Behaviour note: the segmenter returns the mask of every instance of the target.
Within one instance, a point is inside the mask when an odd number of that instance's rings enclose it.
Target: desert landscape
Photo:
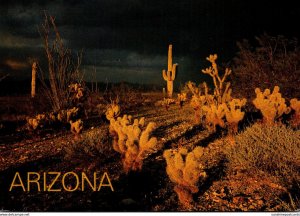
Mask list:
[[[1,94],[0,99],[0,211],[29,212],[92,212],[147,211],[255,212],[300,211],[300,93],[299,89],[300,73],[300,50],[296,39],[263,34],[255,38],[255,47],[248,41],[238,42],[238,52],[229,65],[220,60],[222,53],[209,53],[201,58],[205,64],[192,73],[201,77],[201,82],[191,79],[178,85],[178,75],[184,65],[176,62],[176,42],[165,44],[165,63],[156,76],[164,85],[134,84],[130,82],[101,82],[94,78],[96,70],[92,71],[91,79],[86,79],[86,75],[81,69],[84,52],[75,52],[67,47],[54,17],[45,12],[44,20],[39,29],[44,53],[43,60],[32,58],[28,59],[30,78],[17,82],[5,73],[0,73]]]

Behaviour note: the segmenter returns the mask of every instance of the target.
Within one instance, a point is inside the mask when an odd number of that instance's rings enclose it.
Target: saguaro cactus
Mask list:
[[[176,72],[176,70],[177,64],[172,64],[172,45],[169,45],[168,56],[168,70],[163,70],[162,73],[164,80],[167,81],[167,88],[168,96],[171,97],[172,97],[173,91],[173,82],[175,78]]]
[[[36,93],[36,74],[37,66],[36,62],[33,62],[32,67],[32,74],[31,89],[31,97],[34,98]]]

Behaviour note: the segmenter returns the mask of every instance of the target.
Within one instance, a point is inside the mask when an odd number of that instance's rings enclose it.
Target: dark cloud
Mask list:
[[[218,53],[222,61],[227,61],[233,57],[236,51],[236,41],[245,38],[251,39],[265,32],[275,35],[282,34],[290,37],[294,36],[299,37],[300,33],[296,27],[300,16],[300,10],[295,1],[288,0],[283,2],[263,0],[242,1],[238,0],[137,0],[58,0],[46,1],[30,0],[24,1],[20,0],[0,1],[0,59],[3,69],[3,62],[7,59],[25,59],[35,57],[41,59],[43,55],[42,44],[38,29],[43,21],[45,11],[55,17],[58,28],[67,45],[76,51],[83,49],[84,53],[83,65],[86,70],[90,70],[94,65],[97,69],[98,77],[101,81],[105,74],[113,80],[133,80],[150,82],[153,76],[160,80],[161,70],[166,67],[166,62],[168,43],[174,43],[174,58],[180,63],[178,79],[187,80],[199,75],[201,68],[206,67],[205,57],[211,53]]]

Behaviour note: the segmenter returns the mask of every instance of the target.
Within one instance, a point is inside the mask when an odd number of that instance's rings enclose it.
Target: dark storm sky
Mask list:
[[[296,5],[296,1],[283,1],[275,2],[267,0],[178,0],[78,0],[54,1],[12,0],[0,2],[0,74],[10,73],[11,77],[25,77],[31,74],[28,59],[34,57],[42,61],[45,57],[37,28],[43,21],[43,14],[45,10],[56,18],[58,28],[68,47],[76,51],[83,49],[83,59],[82,68],[88,77],[94,66],[97,70],[97,80],[102,81],[116,82],[121,81],[162,84],[161,70],[167,67],[167,51],[169,42],[173,44],[173,50],[174,62],[179,63],[177,83],[201,78],[200,71],[208,65],[204,58],[212,53],[217,53],[220,57],[219,62],[230,61],[237,51],[236,42],[244,38],[252,40],[257,36],[265,32],[271,35],[281,35],[300,38],[300,8]]]

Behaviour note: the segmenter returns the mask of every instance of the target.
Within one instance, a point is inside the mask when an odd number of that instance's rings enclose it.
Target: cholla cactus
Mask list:
[[[195,114],[195,121],[198,125],[198,123],[202,123],[203,113],[203,112],[202,108],[206,101],[206,97],[205,96],[197,95],[193,95],[191,99],[190,104],[194,110]]]
[[[39,114],[37,115],[33,118],[28,118],[27,121],[27,125],[29,130],[35,130],[39,127],[44,127],[47,121],[46,115],[44,114]]]
[[[271,93],[270,89],[265,89],[264,93],[258,88],[255,89],[256,97],[253,101],[253,105],[254,104],[256,108],[260,110],[263,116],[263,121],[267,124],[272,125],[277,119],[281,117],[284,113],[287,114],[290,112],[290,108],[285,104],[285,100],[281,95],[279,92],[280,88],[277,86],[275,86],[273,92]]]
[[[155,137],[150,137],[156,126],[154,122],[150,122],[145,128],[145,118],[137,119],[133,120],[131,116],[124,115],[121,119],[119,116],[117,120],[113,119],[110,120],[110,133],[113,138],[113,146],[114,150],[118,152],[122,155],[122,159],[124,170],[127,174],[131,170],[141,170],[143,163],[143,161],[147,156],[160,148]]]
[[[179,94],[178,95],[178,102],[180,107],[182,108],[183,104],[187,99],[187,94],[185,93],[181,93]]]
[[[106,117],[109,121],[116,118],[120,115],[120,106],[118,104],[112,103],[107,107],[106,114],[105,112]]]
[[[209,104],[214,103],[214,96],[208,94],[208,88],[206,83],[205,82],[202,84],[204,95],[201,91],[201,86],[197,87],[196,84],[190,81],[186,83],[186,86],[192,94],[192,98],[191,99],[190,104],[194,110],[195,114],[195,120],[196,124],[201,123],[203,123],[203,120],[205,112],[203,112],[203,106]]]
[[[171,181],[175,183],[176,185],[174,189],[178,196],[180,203],[189,208],[193,201],[192,194],[199,192],[198,185],[200,177],[203,181],[207,176],[203,166],[200,160],[203,154],[203,147],[196,147],[193,151],[189,152],[184,148],[179,149],[178,151],[168,150],[164,151],[163,155],[166,160],[167,164],[166,170],[169,177]]]
[[[66,121],[69,122],[69,121],[75,119],[78,114],[79,108],[73,107],[72,109],[68,109],[66,113],[67,113],[67,117]]]
[[[299,127],[300,125],[300,100],[298,100],[295,98],[294,98],[290,100],[290,105],[291,109],[293,109],[295,111],[292,117],[292,121],[291,122],[293,127]]]
[[[77,83],[75,83],[70,85],[69,86],[69,90],[72,95],[70,96],[72,96],[72,100],[79,100],[83,98],[84,96],[84,89],[81,84]]]
[[[202,108],[205,113],[205,122],[208,129],[214,132],[216,131],[216,126],[218,125],[223,128],[225,127],[225,123],[224,118],[226,113],[227,105],[224,103],[223,103],[219,105],[214,104],[206,105],[205,104]]]
[[[229,125],[229,128],[232,133],[237,133],[238,129],[238,123],[243,119],[245,112],[243,112],[241,111],[242,107],[246,105],[247,100],[245,98],[243,99],[233,99],[229,102],[228,103],[225,112],[225,116],[227,121]]]
[[[73,107],[72,109],[64,110],[60,110],[57,115],[57,118],[56,118],[59,122],[63,123],[67,123],[71,120],[77,119],[75,118],[78,116],[79,108]]]
[[[206,58],[210,63],[211,61],[212,66],[201,71],[205,74],[206,74],[210,75],[213,79],[214,87],[214,94],[217,100],[218,105],[219,104],[227,102],[231,99],[231,91],[230,84],[231,83],[227,82],[224,90],[224,86],[226,78],[231,74],[231,70],[228,68],[226,68],[223,77],[220,76],[218,68],[216,63],[217,55],[218,54],[213,54],[215,55],[210,55],[210,56]]]
[[[57,115],[57,120],[61,122],[66,122],[67,118],[67,111],[65,110],[60,110]]]
[[[71,127],[70,126],[70,131],[76,136],[80,134],[82,132],[83,128],[83,121],[80,119],[74,122],[72,120],[69,122]]]
[[[189,81],[185,84],[185,88],[189,88],[187,89],[194,95],[200,95],[201,92],[199,87],[197,87],[195,83],[190,81]]]
[[[57,119],[57,117],[54,112],[50,112],[48,116],[49,122],[55,122]]]

